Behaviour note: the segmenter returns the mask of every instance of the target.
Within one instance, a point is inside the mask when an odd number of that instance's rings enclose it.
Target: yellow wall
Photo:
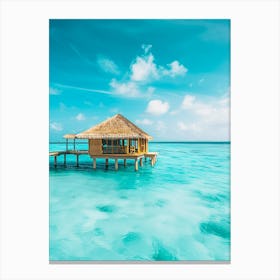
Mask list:
[[[89,142],[89,154],[92,155],[101,155],[102,153],[102,140],[100,139],[90,139]]]
[[[100,139],[90,139],[89,142],[89,155],[101,155],[103,154],[102,145],[102,140]],[[137,139],[138,141],[138,153],[144,153],[148,152],[148,140],[144,139]],[[128,147],[127,145],[126,150],[127,148],[126,153],[129,153]]]

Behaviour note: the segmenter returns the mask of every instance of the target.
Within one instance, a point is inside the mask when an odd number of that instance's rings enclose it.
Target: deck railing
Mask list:
[[[137,152],[137,149],[133,146],[127,147],[129,146],[113,146],[109,145],[111,146],[103,146],[102,151],[103,149],[103,154],[132,154]]]
[[[123,154],[127,153],[127,148],[129,147],[125,146],[103,146],[103,154]]]

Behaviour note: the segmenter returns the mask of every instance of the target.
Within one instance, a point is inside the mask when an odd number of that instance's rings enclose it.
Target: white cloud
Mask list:
[[[139,95],[139,91],[137,86],[134,82],[130,82],[132,81],[122,83],[117,81],[116,79],[112,79],[110,83],[110,85],[114,90],[116,94],[122,95],[126,97],[135,97]]]
[[[186,95],[184,98],[182,105],[183,108],[186,109],[191,108],[193,105],[195,100],[195,96],[190,95]]]
[[[165,67],[156,64],[153,54],[151,52],[152,45],[144,45],[143,43],[142,48],[144,50],[144,54],[141,56],[137,56],[135,60],[131,63],[129,71],[126,74],[121,81],[115,80],[117,79],[112,79],[109,85],[113,88],[113,94],[118,94],[124,97],[143,97],[143,92],[148,96],[152,95],[155,89],[152,87],[147,87],[147,83],[151,81],[166,77],[174,77],[183,75],[187,72],[187,68],[176,60],[172,62]]]
[[[76,119],[76,120],[80,121],[85,120],[85,118],[84,114],[80,113],[75,117]]]
[[[169,64],[168,63],[169,69],[162,69],[163,76],[164,75],[172,77],[179,76],[183,76],[187,73],[188,69],[181,64],[176,60]]]
[[[185,66],[181,64],[176,60],[167,65],[167,67],[156,65],[154,61],[154,56],[150,51],[153,45],[141,45],[144,50],[144,55],[140,57],[138,56],[135,61],[131,66],[131,74],[130,79],[136,81],[146,81],[160,78],[166,76],[172,77],[173,78],[177,76],[182,76],[186,74],[188,70]]]
[[[118,67],[113,60],[110,59],[102,56],[100,56],[99,58],[98,56],[97,62],[100,68],[105,72],[118,75],[119,74],[119,70]]]
[[[61,124],[56,122],[51,122],[50,124],[50,128],[53,130],[58,131],[62,131],[63,129]]]
[[[152,125],[153,123],[154,122],[148,119],[144,119],[142,120],[136,120],[136,123],[142,125]]]
[[[147,112],[156,115],[161,115],[167,113],[169,109],[169,104],[168,102],[164,102],[160,100],[151,100],[148,104],[146,111]]]
[[[156,64],[154,62],[154,57],[151,53],[147,55],[142,57],[137,57],[135,62],[131,65],[131,77],[130,75],[131,80],[136,81],[144,81],[149,80],[156,79],[159,77]]]

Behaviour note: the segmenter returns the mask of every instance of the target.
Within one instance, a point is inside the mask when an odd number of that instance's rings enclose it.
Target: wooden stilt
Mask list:
[[[57,167],[57,156],[54,156],[54,166]]]
[[[93,158],[93,169],[96,169],[96,158]]]
[[[78,168],[79,164],[79,155],[77,153],[76,158],[76,165]]]
[[[143,158],[140,158],[140,165],[142,168],[143,164]]]
[[[116,158],[115,161],[115,170],[118,170],[118,158]]]
[[[135,159],[135,171],[138,171],[138,159]]]
[[[66,154],[64,154],[64,165],[66,165]]]
[[[126,159],[124,159],[124,166],[126,166],[127,162],[126,164]]]
[[[106,168],[108,168],[109,163],[108,158],[106,158],[105,163]]]

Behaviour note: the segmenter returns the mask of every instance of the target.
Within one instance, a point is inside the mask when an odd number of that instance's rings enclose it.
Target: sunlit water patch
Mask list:
[[[158,160],[155,166],[151,167],[148,160],[136,173],[132,161],[125,167],[119,162],[119,171],[114,171],[114,161],[109,163],[109,169],[105,169],[104,160],[97,160],[97,170],[92,170],[92,160],[86,155],[80,156],[80,167],[75,167],[75,156],[67,156],[67,166],[63,167],[63,155],[58,160],[58,166],[54,169],[52,157],[50,160],[50,260],[144,260],[165,261],[188,260],[208,261],[213,260],[226,261],[230,259],[230,144],[150,143],[150,150],[159,152]],[[50,150],[61,150],[65,147],[60,145],[50,145]]]

